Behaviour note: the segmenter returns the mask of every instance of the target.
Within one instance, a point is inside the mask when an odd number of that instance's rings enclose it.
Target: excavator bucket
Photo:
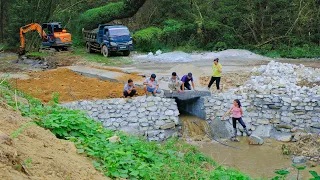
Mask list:
[[[18,52],[16,53],[20,56],[21,56],[25,54],[26,54],[27,51],[23,48],[19,48]]]

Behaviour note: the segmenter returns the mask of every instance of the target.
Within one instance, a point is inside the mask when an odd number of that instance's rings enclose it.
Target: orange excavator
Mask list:
[[[45,47],[53,48],[59,51],[60,50],[68,50],[72,43],[71,34],[66,32],[62,27],[61,23],[57,22],[52,22],[54,23],[46,23],[42,24],[42,26],[36,23],[32,23],[24,26],[20,28],[20,40],[21,44],[19,54],[21,55],[25,53],[25,33],[29,32],[30,31],[37,31],[42,39],[42,46]]]

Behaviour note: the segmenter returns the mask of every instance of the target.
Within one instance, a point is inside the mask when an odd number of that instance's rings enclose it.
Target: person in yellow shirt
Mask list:
[[[213,72],[212,75],[211,79],[208,85],[208,90],[210,89],[212,84],[216,81],[216,84],[217,90],[220,90],[220,82],[222,69],[222,65],[219,62],[219,58],[215,58],[214,61],[214,63],[212,67]]]

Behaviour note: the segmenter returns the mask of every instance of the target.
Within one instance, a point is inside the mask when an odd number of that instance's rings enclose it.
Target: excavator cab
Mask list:
[[[66,30],[64,30],[61,24],[62,23],[56,22],[54,23],[46,23],[42,24],[42,29],[45,33],[46,31],[46,39],[43,39],[42,44],[45,47],[50,47],[58,49],[65,48],[69,46],[71,46],[72,41],[71,38],[71,34],[66,32]]]

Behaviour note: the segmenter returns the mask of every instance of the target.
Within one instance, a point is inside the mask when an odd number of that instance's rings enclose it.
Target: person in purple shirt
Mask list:
[[[195,86],[193,80],[192,73],[190,72],[186,75],[185,75],[181,78],[182,84],[180,88],[181,88],[182,92],[184,92],[185,88],[189,90],[191,90],[191,86],[189,82],[191,81],[193,90],[195,90]]]

